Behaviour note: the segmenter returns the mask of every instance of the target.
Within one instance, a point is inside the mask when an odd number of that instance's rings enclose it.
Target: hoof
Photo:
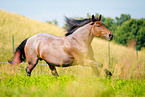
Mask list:
[[[109,70],[105,69],[106,75],[107,78],[108,76],[111,77],[112,75],[112,74]]]
[[[27,76],[29,76],[30,78],[31,74],[29,71],[29,69],[30,68],[26,67]]]
[[[8,60],[8,63],[12,64],[12,61]]]

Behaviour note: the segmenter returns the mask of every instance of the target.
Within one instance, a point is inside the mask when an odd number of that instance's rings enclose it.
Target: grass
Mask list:
[[[145,88],[144,90],[145,85],[144,80],[140,79],[136,80],[132,79],[126,80],[116,79],[112,79],[100,77],[91,76],[85,76],[82,71],[75,71],[72,72],[68,69],[73,69],[71,68],[67,68],[68,70],[64,70],[63,72],[59,70],[58,69],[59,74],[63,73],[64,71],[67,75],[62,75],[58,77],[55,77],[50,74],[45,72],[49,72],[47,66],[42,66],[38,65],[33,72],[31,77],[27,77],[24,68],[25,70],[26,65],[20,65],[15,69],[10,68],[8,64],[4,64],[0,67],[4,69],[0,71],[1,76],[0,85],[0,93],[1,97],[7,97],[5,96],[14,97],[26,97],[24,96],[31,97],[39,97],[41,96],[46,97],[50,96],[51,97],[110,97],[121,96],[119,97],[126,96],[124,97],[131,96],[143,96],[141,97],[145,96]]]
[[[36,97],[44,96],[63,97],[89,97],[87,96],[94,97],[119,97],[126,96],[124,97],[133,96],[131,97],[138,96],[145,96],[145,82],[144,84],[145,75],[144,70],[145,72],[145,48],[138,52],[138,60],[137,58],[135,49],[122,46],[114,43],[115,42],[110,42],[110,53],[111,59],[110,63],[110,67],[108,63],[108,42],[104,40],[98,38],[94,38],[92,45],[94,52],[96,61],[104,64],[104,68],[110,68],[113,75],[111,79],[105,77],[103,69],[100,69],[101,75],[100,77],[96,77],[90,67],[85,67],[77,66],[65,68],[57,68],[58,74],[61,76],[57,77],[52,76],[50,70],[47,65],[37,65],[33,71],[31,77],[27,77],[25,70],[27,64],[20,64],[15,68],[11,69],[10,64],[4,63],[0,63],[0,93],[1,97],[8,97],[6,96],[15,97],[19,97],[19,96],[23,97],[27,96]],[[44,32],[59,36],[63,36],[65,32],[64,30],[54,25],[49,24],[30,19],[26,17],[0,10],[0,62],[6,62],[13,57],[12,46],[12,34],[15,38],[15,48],[26,38],[30,37],[40,32]],[[43,61],[39,63],[44,63]]]

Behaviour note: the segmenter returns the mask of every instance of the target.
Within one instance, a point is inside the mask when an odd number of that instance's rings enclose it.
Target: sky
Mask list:
[[[96,13],[98,13],[104,16],[105,17],[112,17],[110,18],[121,17],[119,16],[123,13],[126,14],[130,14],[132,18],[140,19],[141,18],[145,18],[145,0],[0,0],[0,9],[10,12],[16,13],[27,17],[33,19],[40,21],[46,22],[47,21],[51,21],[55,19],[58,21],[58,25],[61,27],[65,24],[64,17],[64,16],[71,17],[86,17],[88,12],[89,13],[92,15]]]

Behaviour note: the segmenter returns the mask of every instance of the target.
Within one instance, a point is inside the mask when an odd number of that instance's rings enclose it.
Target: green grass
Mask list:
[[[26,66],[25,65],[21,65],[19,66],[15,69],[11,69],[8,64],[4,64],[0,67],[4,69],[0,72],[1,73],[0,86],[0,93],[1,97],[41,97],[39,96],[48,97],[123,97],[121,96],[128,97],[133,97],[137,96],[141,97],[145,96],[145,84],[144,80],[141,79],[137,80],[132,79],[126,80],[116,79],[112,79],[100,77],[90,76],[85,76],[79,72],[75,71],[72,72],[68,70],[66,70],[62,71],[66,73],[66,75],[60,75],[59,77],[55,77],[48,73],[47,66],[37,66],[37,68],[33,72],[31,77],[26,76],[25,68]],[[60,70],[59,73],[61,73]],[[74,68],[76,67],[71,67]]]
[[[109,67],[108,49],[108,42],[104,40],[98,38],[94,38],[92,45],[94,52],[95,58],[97,62],[103,63],[104,67],[103,68],[110,68],[113,75],[111,79],[105,78],[104,69],[99,69],[101,73],[101,77],[96,77],[90,67],[82,67],[78,66],[65,68],[57,68],[58,74],[61,76],[57,77],[52,76],[50,70],[48,66],[42,65],[37,65],[35,69],[32,72],[32,76],[27,78],[26,74],[25,69],[28,64],[20,64],[15,68],[11,68],[10,64],[6,64],[0,63],[0,97],[39,97],[41,96],[46,97],[50,96],[51,97],[110,97],[130,97],[139,96],[145,97],[145,85],[144,81],[145,77],[145,48],[138,52],[138,60],[136,57],[136,53],[135,49],[122,46],[111,42],[110,45],[111,66]],[[0,62],[6,62],[13,57],[12,46],[12,34],[15,38],[15,48],[26,38],[30,37],[40,32],[44,32],[59,36],[63,36],[65,32],[64,30],[54,25],[49,24],[30,19],[26,17],[0,10]],[[43,61],[39,63],[44,63]]]

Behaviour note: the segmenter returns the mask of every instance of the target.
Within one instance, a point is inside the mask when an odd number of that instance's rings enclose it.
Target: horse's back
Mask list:
[[[38,34],[37,34],[33,36],[28,39],[26,45],[26,49],[29,49],[38,51],[38,48],[40,51],[40,49],[50,46],[51,44],[56,45],[62,44],[63,40],[63,37],[56,36],[46,33],[40,33]]]
[[[37,34],[33,36],[28,39],[27,44],[29,44],[33,45],[31,44],[35,45],[41,42],[42,43],[49,44],[49,42],[52,43],[54,41],[62,41],[63,39],[63,37],[57,36],[52,35],[47,33],[40,33],[38,34]]]
[[[35,38],[33,39],[40,39],[38,40],[42,39],[41,40],[45,39],[49,39],[47,38],[52,39],[62,39],[64,37],[57,36],[47,33],[41,33],[37,34],[31,37],[30,39],[33,38],[31,39]]]

